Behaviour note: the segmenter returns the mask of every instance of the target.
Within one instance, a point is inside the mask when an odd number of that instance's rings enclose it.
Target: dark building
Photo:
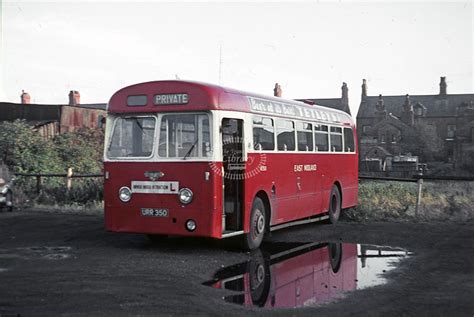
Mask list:
[[[343,111],[351,115],[349,106],[348,89],[347,85],[344,81],[341,90],[341,98],[316,98],[296,99],[299,101],[311,104],[315,104]]]
[[[314,105],[319,105],[343,111],[351,115],[350,108],[349,109],[348,89],[347,84],[344,82],[341,88],[342,92],[341,94],[341,98],[319,98],[317,99],[313,98],[299,99],[295,99],[295,100],[309,104]],[[273,91],[275,97],[282,97],[282,89],[280,85],[276,83]]]
[[[100,128],[100,122],[106,115],[106,103],[90,104],[80,104],[80,96],[78,91],[71,91],[69,94],[69,105],[30,104],[31,96],[23,90],[21,97],[21,103],[0,102],[0,121],[13,121],[19,119],[23,119],[43,136],[47,138],[61,133],[72,132],[82,128]]]
[[[361,102],[357,117],[357,127],[359,139],[360,161],[361,172],[365,172],[364,167],[370,165],[372,172],[374,167],[373,160],[380,159],[381,171],[391,173],[402,169],[406,174],[411,169],[415,169],[422,163],[427,163],[428,172],[435,174],[455,174],[467,169],[474,174],[474,94],[447,94],[446,77],[441,77],[439,94],[433,95],[367,96],[367,82],[363,79]]]

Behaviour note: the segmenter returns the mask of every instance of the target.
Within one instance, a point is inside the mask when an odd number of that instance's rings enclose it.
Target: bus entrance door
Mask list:
[[[222,121],[222,145],[223,157],[224,177],[223,181],[224,187],[224,203],[225,231],[235,231],[243,229],[242,222],[243,182],[245,167],[243,159],[243,135],[242,131],[243,127],[243,120],[237,119],[224,118]]]

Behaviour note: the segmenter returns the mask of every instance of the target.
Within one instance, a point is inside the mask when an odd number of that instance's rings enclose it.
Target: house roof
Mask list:
[[[106,111],[107,109],[107,103],[95,103],[91,104],[80,104],[72,106],[73,107],[84,108],[90,109],[94,109]],[[65,105],[67,106],[71,106],[72,105]]]
[[[464,103],[469,104],[474,98],[474,94],[449,94],[444,96],[436,95],[410,95],[410,99],[414,108],[418,102],[426,108],[426,117],[447,117],[456,116],[457,112],[457,107]],[[382,96],[387,113],[391,113],[399,118],[403,111],[403,107],[406,97],[405,95],[401,95],[397,96]],[[357,116],[357,118],[370,118],[375,117],[376,105],[379,99],[379,96],[366,96],[361,102]]]
[[[49,105],[27,104],[21,104],[4,102],[0,102],[0,121],[13,121],[17,119],[23,119],[37,121],[49,121],[54,120],[58,121],[60,118],[61,105]]]
[[[4,102],[0,102],[0,121],[13,121],[17,119],[24,119],[30,121],[59,121],[61,114],[61,108],[65,106],[78,108],[93,109],[106,111],[106,103],[89,104],[71,105],[58,105],[36,104],[25,104]]]
[[[341,98],[320,98],[316,99],[310,98],[306,98],[308,99],[297,99],[295,100],[309,103],[307,102],[314,104],[323,106],[334,109],[340,110],[345,112],[351,115],[350,109],[348,105],[344,105],[342,102]]]
[[[415,133],[415,132],[414,128],[408,125],[392,114],[388,114],[387,117],[380,121],[375,124],[374,126],[370,128],[369,133],[370,134],[378,133],[376,132],[381,128],[387,127],[387,126],[391,125],[403,132],[404,135],[410,135]]]

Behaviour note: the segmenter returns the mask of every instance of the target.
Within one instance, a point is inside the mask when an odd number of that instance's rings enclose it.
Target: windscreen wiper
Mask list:
[[[197,137],[195,141],[192,145],[186,154],[184,155],[183,160],[185,160],[190,154],[194,148],[197,143],[199,139]]]

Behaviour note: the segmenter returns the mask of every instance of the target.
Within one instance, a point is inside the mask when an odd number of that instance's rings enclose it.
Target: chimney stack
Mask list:
[[[346,83],[344,81],[343,84],[341,88],[342,91],[341,102],[342,105],[347,106],[349,105],[348,94],[348,88]]]
[[[274,92],[274,96],[277,97],[281,97],[282,95],[282,91],[281,87],[277,82],[275,85]]]
[[[366,79],[363,79],[362,89],[362,93],[361,95],[363,101],[367,96],[367,86]]]
[[[446,77],[440,77],[440,90],[439,95],[442,96],[446,96],[447,94],[447,88]]]
[[[71,90],[69,93],[69,105],[79,105],[80,103],[80,93],[77,91]]]
[[[380,93],[379,97],[378,101],[377,101],[375,114],[377,119],[380,121],[386,118],[387,117],[387,113],[382,95]]]
[[[21,104],[30,104],[31,102],[31,98],[29,94],[23,90],[22,89],[21,100]]]
[[[413,106],[411,102],[409,94],[406,94],[404,106],[403,104],[403,111],[401,115],[401,120],[410,126],[414,126],[414,115]]]

